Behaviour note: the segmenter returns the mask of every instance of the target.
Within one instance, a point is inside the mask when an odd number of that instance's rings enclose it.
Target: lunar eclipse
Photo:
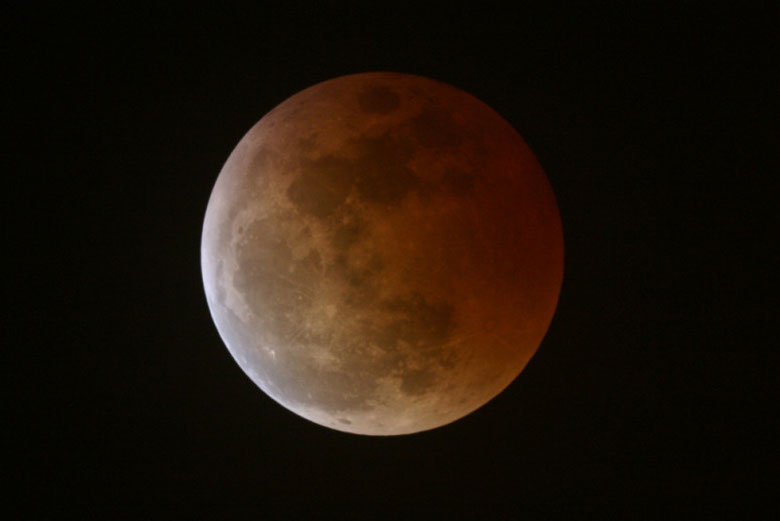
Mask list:
[[[202,274],[209,308],[221,336],[238,365],[269,396],[298,415],[329,428],[366,435],[399,435],[432,429],[462,418],[491,400],[518,376],[539,347],[555,311],[563,275],[563,242],[560,218],[553,192],[537,159],[516,130],[492,109],[463,90],[427,78],[396,73],[364,73],[328,80],[297,93],[266,114],[238,143],[219,174],[206,210],[201,247]]]

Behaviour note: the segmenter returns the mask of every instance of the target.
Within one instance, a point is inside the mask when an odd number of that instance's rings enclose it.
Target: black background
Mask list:
[[[10,322],[6,322],[8,467],[15,510],[32,518],[159,519],[301,518],[306,519],[519,519],[532,512],[560,519],[587,511],[641,518],[665,510],[678,514],[740,512],[762,507],[768,491],[768,462],[777,463],[766,426],[777,427],[767,408],[776,380],[776,360],[764,331],[777,308],[769,302],[769,267],[776,262],[776,229],[768,225],[777,193],[760,185],[776,176],[776,132],[769,133],[777,110],[771,73],[778,63],[771,6],[722,11],[709,7],[579,7],[494,9],[474,3],[430,12],[393,5],[363,10],[225,6],[215,11],[156,9],[33,11],[6,16],[10,127],[7,187]],[[560,303],[548,334],[529,366],[505,392],[472,415],[443,428],[404,437],[362,437],[328,430],[291,414],[257,389],[228,355],[211,320],[200,281],[199,239],[208,196],[222,164],[244,133],[269,109],[309,85],[344,74],[378,70],[418,73],[460,87],[492,106],[521,133],[540,159],[558,199],[565,233],[566,265]]]

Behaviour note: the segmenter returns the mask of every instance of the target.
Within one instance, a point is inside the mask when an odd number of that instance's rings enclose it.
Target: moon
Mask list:
[[[223,341],[242,370],[270,397],[299,416],[332,429],[366,435],[399,435],[434,429],[464,417],[494,398],[518,376],[539,347],[556,309],[563,275],[563,239],[558,206],[543,169],[521,136],[490,107],[462,90],[428,78],[398,73],[361,73],[325,81],[293,95],[265,115],[236,145],[218,176],[206,209],[201,246],[202,276],[209,309]]]

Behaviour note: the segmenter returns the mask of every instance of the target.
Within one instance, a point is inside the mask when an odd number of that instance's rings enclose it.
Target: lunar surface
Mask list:
[[[432,429],[461,418],[491,400],[515,379],[539,347],[556,307],[563,274],[563,243],[559,212],[546,176],[530,149],[514,129],[487,105],[459,89],[422,77],[392,73],[363,73],[329,80],[295,94],[263,117],[238,143],[219,174],[206,210],[201,249],[202,273],[208,304],[220,335],[240,367],[269,396],[298,415],[329,428],[367,435],[397,435]]]

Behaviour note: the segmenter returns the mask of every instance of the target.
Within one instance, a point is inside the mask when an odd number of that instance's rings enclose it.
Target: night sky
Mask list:
[[[559,519],[586,511],[627,516],[719,514],[759,508],[768,497],[769,463],[776,473],[776,416],[768,411],[777,379],[777,359],[765,328],[776,319],[776,295],[767,288],[777,261],[776,233],[766,218],[777,212],[763,183],[776,177],[776,80],[776,15],[772,9],[593,8],[492,11],[478,2],[434,14],[392,6],[365,10],[246,10],[227,6],[212,12],[128,8],[121,12],[64,10],[15,12],[5,17],[9,123],[7,188],[10,319],[6,320],[6,475],[11,477],[12,518],[149,519],[521,519],[531,512]],[[556,194],[564,227],[565,275],[557,313],[537,354],[510,387],[480,410],[444,428],[402,437],[364,437],[328,430],[292,414],[269,398],[246,377],[224,347],[209,314],[200,277],[200,231],[210,191],[231,149],[260,117],[292,94],[328,78],[364,71],[398,71],[435,78],[467,91],[491,106],[517,129],[537,155]]]

